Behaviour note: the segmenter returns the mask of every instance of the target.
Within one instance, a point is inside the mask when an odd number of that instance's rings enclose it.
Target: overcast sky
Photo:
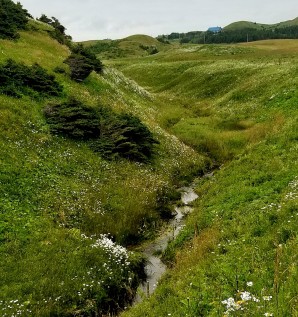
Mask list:
[[[115,39],[135,34],[145,34],[153,36],[175,32],[183,32],[205,30],[211,26],[225,26],[232,22],[242,20],[263,23],[276,23],[284,20],[295,19],[298,15],[298,0],[50,0],[46,1],[36,0],[19,0],[23,6],[35,17],[39,17],[43,13],[50,17],[54,15],[67,29],[67,34],[71,35],[75,41],[110,38]]]

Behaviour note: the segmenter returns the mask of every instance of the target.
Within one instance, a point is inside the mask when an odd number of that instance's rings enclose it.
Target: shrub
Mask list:
[[[71,79],[76,80],[74,81],[80,82],[86,79],[90,74],[93,71],[100,73],[102,72],[103,66],[100,60],[97,59],[96,55],[86,48],[85,49],[81,43],[71,48],[72,53],[64,62],[69,65],[71,72]]]
[[[100,124],[98,115],[96,111],[92,108],[88,107],[84,105],[80,102],[75,99],[71,98],[67,102],[60,104],[52,105],[48,105],[45,110],[47,121],[50,126],[52,133],[62,135],[74,139],[87,140],[99,137],[100,131]]]
[[[106,117],[102,120],[101,137],[97,142],[93,144],[95,150],[100,152],[103,156],[108,157],[119,156],[136,161],[146,161],[151,158],[153,146],[157,142],[150,131],[140,120],[140,119],[130,114],[121,114]]]
[[[135,161],[139,161],[143,162],[147,161],[152,157],[154,144],[158,143],[154,138],[149,129],[136,117],[130,114],[116,114],[109,108],[101,106],[96,109],[86,106],[76,99],[71,98],[66,102],[62,104],[48,105],[45,110],[45,116],[52,132],[53,133],[65,136],[74,139],[87,141],[89,146],[95,151],[100,153],[103,157],[111,159],[111,158],[122,157]]]
[[[28,21],[28,17],[29,15],[27,11],[23,9],[20,3],[15,4],[12,0],[0,0],[0,38],[5,39],[16,39],[19,37],[18,30],[24,29]]]
[[[10,96],[19,97],[24,94],[34,96],[38,95],[51,96],[59,96],[63,89],[61,85],[56,81],[54,76],[47,73],[47,71],[37,64],[35,64],[30,67],[25,65],[21,63],[17,63],[11,59],[9,59],[2,65],[0,65],[0,92]]]

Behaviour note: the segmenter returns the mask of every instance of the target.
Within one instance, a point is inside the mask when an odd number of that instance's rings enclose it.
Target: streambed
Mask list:
[[[166,248],[168,244],[169,240],[174,239],[179,233],[184,226],[184,222],[185,216],[194,209],[189,205],[199,197],[194,191],[193,186],[188,187],[184,187],[179,190],[181,193],[181,199],[182,205],[178,205],[174,206],[176,214],[174,218],[169,221],[167,230],[153,241],[145,246],[142,252],[147,258],[147,264],[145,268],[148,277],[146,282],[142,284],[139,288],[138,295],[136,296],[135,303],[141,302],[143,298],[151,295],[154,291],[161,277],[165,272],[167,268],[166,266],[157,255],[163,252]]]

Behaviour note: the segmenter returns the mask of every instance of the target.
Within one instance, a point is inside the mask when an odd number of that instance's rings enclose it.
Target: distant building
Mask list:
[[[210,27],[210,29],[209,27],[207,31],[214,33],[218,33],[222,31],[222,28],[220,27]]]

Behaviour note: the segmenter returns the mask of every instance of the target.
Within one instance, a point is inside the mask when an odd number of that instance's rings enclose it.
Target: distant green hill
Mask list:
[[[277,28],[282,28],[292,26],[298,26],[298,17],[294,19],[274,24],[263,24],[254,22],[246,21],[240,21],[234,22],[228,25],[223,28],[224,31],[233,31],[245,29],[265,30]]]
[[[82,43],[92,49],[94,53],[99,55],[101,58],[105,59],[121,57],[139,57],[151,55],[155,54],[162,50],[166,49],[168,45],[162,43],[156,39],[147,35],[138,34],[127,37],[123,39],[115,40],[94,40],[83,42]]]
[[[234,22],[224,27],[221,32],[215,34],[211,31],[195,31],[184,33],[172,33],[168,35],[159,35],[157,38],[174,42],[178,41],[182,44],[189,43],[197,44],[228,43],[237,43],[251,41],[274,39],[298,39],[298,18],[274,24],[264,24],[247,21],[240,21]]]
[[[224,31],[232,31],[246,29],[252,29],[261,30],[268,27],[270,25],[257,23],[256,22],[244,21],[238,21],[230,24],[223,28]]]

